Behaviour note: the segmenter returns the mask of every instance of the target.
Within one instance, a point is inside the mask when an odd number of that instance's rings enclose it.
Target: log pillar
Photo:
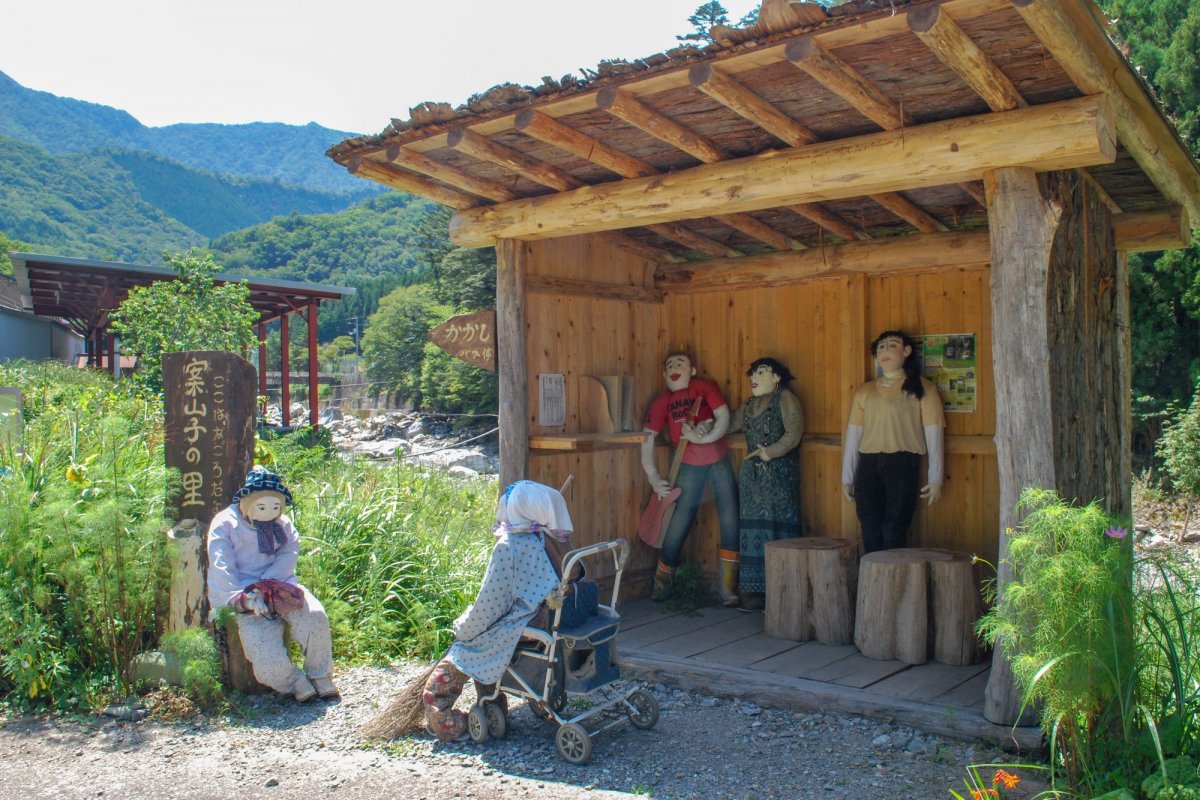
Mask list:
[[[260,322],[257,326],[258,338],[258,362],[259,396],[263,398],[267,397],[267,361],[266,344],[267,336],[265,323]]]
[[[499,418],[500,490],[527,476],[529,448],[530,414],[526,368],[525,335],[525,313],[526,275],[528,259],[528,245],[515,239],[501,239],[496,242],[497,264],[496,313],[497,362],[499,397]]]
[[[1057,490],[1068,501],[1100,500],[1110,512],[1129,513],[1128,320],[1125,279],[1115,252],[1111,213],[1094,190],[1074,172],[1037,173],[1027,168],[1006,168],[984,172],[991,245],[992,352],[996,391],[996,451],[999,480],[998,588],[1002,592],[1012,576],[1006,561],[1008,546],[1004,531],[1021,524],[1015,507],[1021,491],[1031,486]],[[997,724],[1016,723],[1022,699],[1000,641],[994,651],[992,672],[985,695],[984,717]],[[1034,722],[1028,710],[1021,724]]]

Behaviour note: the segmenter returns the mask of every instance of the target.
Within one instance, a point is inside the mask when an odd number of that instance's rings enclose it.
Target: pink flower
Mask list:
[[[1105,535],[1111,538],[1120,540],[1125,538],[1128,534],[1128,530],[1119,526],[1113,526],[1105,531]]]

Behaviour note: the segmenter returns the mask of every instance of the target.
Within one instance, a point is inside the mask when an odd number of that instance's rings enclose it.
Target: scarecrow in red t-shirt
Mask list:
[[[641,452],[642,466],[652,489],[660,496],[666,495],[672,488],[659,472],[654,455],[654,440],[666,428],[671,444],[678,445],[682,439],[688,442],[675,484],[681,491],[663,539],[654,582],[653,599],[661,601],[669,597],[673,575],[682,558],[682,549],[699,508],[706,484],[712,486],[717,505],[720,527],[720,598],[723,605],[737,605],[738,537],[738,515],[736,482],[729,458],[725,436],[730,422],[730,411],[716,383],[695,378],[696,370],[688,353],[677,352],[668,355],[664,362],[664,376],[667,388],[651,402],[644,425],[644,431],[649,434],[643,441]]]

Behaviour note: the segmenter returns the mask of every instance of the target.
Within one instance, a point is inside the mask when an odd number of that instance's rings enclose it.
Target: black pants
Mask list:
[[[855,477],[854,494],[857,515],[861,526],[865,552],[897,548],[905,546],[905,535],[913,517],[920,490],[918,474],[920,455],[909,452],[891,453],[860,453]]]

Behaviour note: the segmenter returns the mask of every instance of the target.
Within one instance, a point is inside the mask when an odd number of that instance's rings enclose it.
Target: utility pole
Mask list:
[[[355,371],[357,374],[360,370],[360,357],[359,334],[359,316],[355,316],[351,318],[353,325],[352,329],[355,347]]]

